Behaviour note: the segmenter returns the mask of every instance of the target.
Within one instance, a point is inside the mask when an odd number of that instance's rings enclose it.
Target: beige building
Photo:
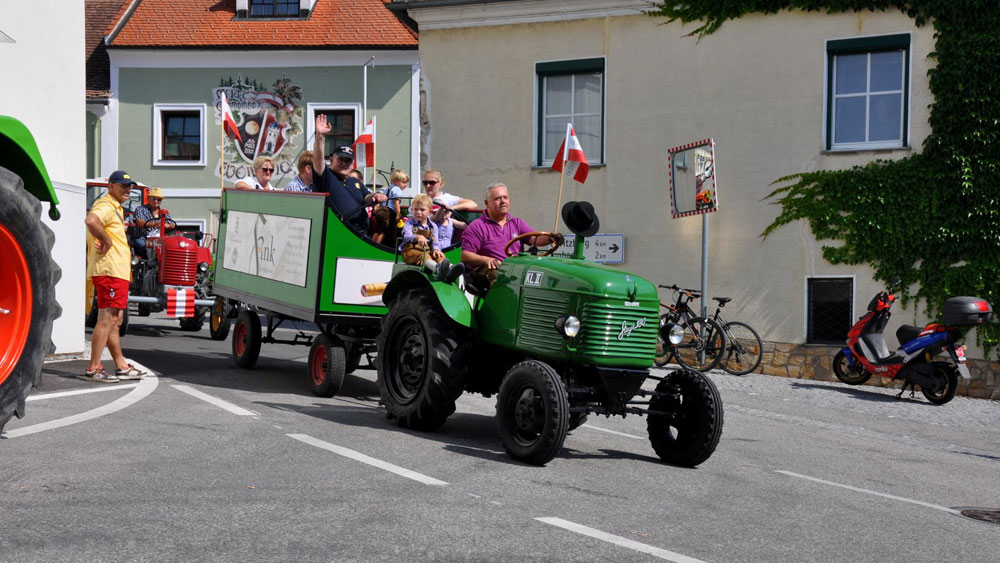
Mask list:
[[[625,253],[622,267],[660,283],[700,288],[703,217],[708,219],[708,293],[733,297],[726,312],[757,327],[765,341],[780,343],[779,352],[805,344],[838,344],[880,286],[870,268],[829,265],[805,221],[782,227],[765,240],[759,237],[780,209],[766,198],[780,177],[797,172],[847,168],[880,159],[899,159],[919,150],[930,131],[928,69],[932,66],[933,30],[897,11],[836,14],[794,11],[740,18],[700,41],[688,35],[695,28],[644,15],[648,3],[641,0],[524,0],[504,1],[418,0],[391,4],[409,15],[419,26],[425,128],[422,132],[425,166],[443,169],[450,192],[482,201],[485,185],[500,179],[510,186],[514,212],[540,231],[553,228],[559,176],[548,168],[563,136],[567,120],[572,121],[592,168],[584,185],[567,180],[562,200],[590,200],[601,217],[601,233],[624,233]],[[719,206],[716,213],[672,219],[667,149],[707,138],[714,138]],[[924,321],[910,309],[898,309],[887,334],[900,324]],[[828,371],[830,349],[818,349],[814,355],[825,358]]]

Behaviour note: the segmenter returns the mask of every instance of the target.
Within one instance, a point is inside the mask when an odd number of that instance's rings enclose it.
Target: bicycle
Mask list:
[[[733,299],[727,297],[712,297],[719,304],[712,318],[721,325],[726,337],[726,349],[722,356],[721,367],[727,372],[734,375],[744,375],[751,372],[757,368],[761,362],[763,353],[763,343],[757,332],[749,325],[740,321],[729,321],[721,315],[721,308]]]
[[[661,367],[667,364],[674,357],[682,367],[704,371],[714,369],[721,362],[726,346],[725,333],[721,325],[715,319],[697,316],[689,304],[692,300],[700,297],[701,293],[695,290],[680,288],[676,285],[668,286],[660,284],[659,287],[672,290],[677,296],[675,305],[659,304],[667,311],[661,315],[657,348],[654,363]]]

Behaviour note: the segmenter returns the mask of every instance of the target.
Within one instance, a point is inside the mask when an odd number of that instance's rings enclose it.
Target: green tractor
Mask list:
[[[31,389],[39,383],[44,355],[55,350],[51,340],[52,323],[61,310],[55,299],[55,285],[62,273],[50,257],[55,235],[41,220],[41,201],[49,202],[49,217],[56,221],[60,215],[56,207],[58,200],[34,139],[27,127],[15,118],[0,115],[0,431],[13,415],[23,417],[26,398]]]
[[[382,298],[388,309],[377,340],[379,353],[377,385],[388,416],[401,427],[430,430],[442,425],[455,410],[457,398],[465,391],[497,396],[496,418],[503,447],[513,459],[543,466],[557,455],[569,431],[583,424],[589,415],[647,415],[648,437],[657,455],[667,463],[693,468],[710,457],[719,442],[723,424],[723,404],[714,383],[699,372],[682,368],[661,376],[650,373],[657,344],[659,302],[655,285],[636,275],[583,260],[584,240],[598,231],[598,220],[588,202],[568,202],[562,211],[568,227],[576,234],[573,258],[552,257],[558,242],[542,253],[535,247],[503,261],[492,287],[465,286],[434,280],[420,268],[397,263]],[[543,233],[529,233],[509,241],[507,248],[515,241]],[[654,389],[642,388],[647,379],[657,381]]]

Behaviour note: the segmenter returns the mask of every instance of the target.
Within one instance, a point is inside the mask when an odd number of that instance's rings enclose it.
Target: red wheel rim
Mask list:
[[[246,324],[242,322],[238,322],[234,336],[234,343],[236,355],[241,357],[245,354],[247,346],[246,342],[248,330]]]
[[[33,308],[33,297],[30,271],[23,252],[12,233],[0,223],[0,272],[4,272],[0,277],[0,385],[4,382],[13,371],[21,356],[30,330]]]
[[[311,366],[311,373],[314,384],[318,386],[322,384],[325,380],[327,375],[327,366],[328,354],[325,346],[318,346],[312,351]]]

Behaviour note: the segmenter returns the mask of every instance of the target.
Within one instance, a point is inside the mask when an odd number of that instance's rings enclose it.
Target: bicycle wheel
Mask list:
[[[763,345],[761,339],[754,329],[745,323],[737,321],[727,322],[723,327],[727,338],[726,349],[721,366],[727,372],[734,375],[743,375],[754,371],[759,365],[762,359],[763,351]]]
[[[714,319],[702,317],[695,317],[684,322],[685,334],[681,343],[674,347],[674,356],[680,365],[692,369],[703,371],[714,369],[722,361],[726,345],[724,329]]]
[[[665,327],[669,324],[674,322],[673,318],[669,315],[661,315],[657,339],[657,344],[654,359],[654,364],[660,368],[668,364],[673,354],[673,349],[663,332]]]

